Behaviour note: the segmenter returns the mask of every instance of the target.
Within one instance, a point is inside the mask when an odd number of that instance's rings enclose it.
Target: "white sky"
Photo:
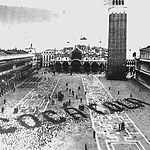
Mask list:
[[[104,0],[0,0],[1,5],[15,6],[19,6],[35,8],[43,8],[54,12],[59,14],[59,18],[52,18],[49,22],[35,23],[29,24],[25,23],[15,24],[0,24],[0,48],[13,48],[15,47],[23,49],[33,43],[33,45],[38,51],[42,51],[48,48],[62,48],[65,46],[71,46],[80,43],[94,45],[99,45],[103,46],[107,48],[108,40],[108,10],[106,6],[104,6]],[[138,52],[139,47],[144,47],[150,44],[150,37],[149,39],[150,31],[150,23],[149,19],[150,11],[150,0],[124,0],[127,7],[128,19],[128,32],[127,45],[128,57],[130,57],[134,51]],[[81,36],[85,36],[89,39],[86,41],[81,41],[79,40]],[[100,45],[99,40],[103,40]],[[66,44],[68,40],[71,44]],[[131,51],[128,50],[131,49]]]

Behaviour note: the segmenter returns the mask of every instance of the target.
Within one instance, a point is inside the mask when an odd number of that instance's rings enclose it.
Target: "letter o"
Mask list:
[[[28,129],[38,127],[40,127],[41,123],[36,117],[30,114],[26,114],[19,116],[17,119],[17,120],[20,124]],[[35,123],[35,125],[33,126],[31,126],[25,123],[22,119],[24,117],[29,117],[33,119]]]

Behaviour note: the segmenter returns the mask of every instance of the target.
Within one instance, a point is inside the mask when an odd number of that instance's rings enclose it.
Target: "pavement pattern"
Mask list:
[[[88,109],[86,106],[83,113],[86,113],[87,118],[85,118],[80,115],[72,110],[75,116],[79,117],[79,120],[76,120],[62,109],[61,102],[57,101],[57,105],[52,105],[51,103],[54,98],[55,101],[55,94],[61,89],[65,95],[65,101],[71,99],[71,103],[72,107],[78,108],[80,101],[80,96],[85,104],[85,95],[83,91],[83,87],[80,76],[76,75],[71,75],[73,76],[58,74],[54,76],[48,75],[40,80],[37,87],[31,85],[33,80],[24,83],[19,86],[14,93],[7,93],[9,96],[14,95],[13,100],[5,95],[7,102],[7,106],[4,111],[4,113],[0,113],[0,150],[47,150],[47,149],[52,150],[83,150],[86,143],[88,149],[93,150],[97,149],[95,141],[93,138],[92,133],[93,131]],[[66,92],[65,83],[70,81],[68,87],[75,91],[75,93],[79,96],[77,100],[68,90]],[[58,124],[51,121],[49,121],[53,119],[59,121],[62,116],[66,121]],[[19,93],[17,98],[17,91],[24,92],[26,89],[26,94],[23,94],[22,99]],[[18,112],[14,114],[14,108],[18,108]],[[81,90],[78,90],[78,86],[80,86]],[[53,110],[56,114],[51,113]],[[48,111],[44,115],[42,113]]]
[[[83,75],[82,78],[83,83],[85,90],[87,93],[86,97],[87,99],[87,104],[92,103],[93,103],[97,104],[96,109],[101,111],[105,113],[107,115],[102,115],[97,113],[94,111],[90,110],[90,112],[93,128],[96,132],[96,138],[98,149],[99,150],[121,150],[119,149],[126,150],[149,150],[150,148],[150,144],[146,137],[143,134],[129,117],[125,112],[112,114],[101,104],[106,101],[111,101],[114,99],[113,98],[103,85],[97,78],[96,76],[92,75],[87,76]],[[122,122],[122,120],[125,124],[125,130],[121,131],[118,131],[118,127],[120,122]]]
[[[111,95],[95,75],[84,75],[66,76],[66,79],[61,77],[61,75],[55,76],[51,76],[47,75],[42,81],[39,77],[39,83],[36,83],[37,87],[32,86],[33,80],[30,81],[28,85],[27,81],[22,87],[23,87],[21,91],[24,92],[28,88],[30,88],[29,92],[20,100],[18,99],[11,100],[11,97],[9,102],[7,102],[7,107],[3,114],[0,114],[0,128],[7,129],[11,128],[14,129],[14,133],[0,134],[0,150],[18,150],[22,149],[37,150],[44,150],[48,149],[55,150],[53,149],[59,150],[60,149],[67,150],[71,149],[76,150],[84,149],[84,143],[88,143],[88,149],[93,150],[98,149],[99,150],[150,150],[150,144],[148,140],[131,119],[125,112],[119,113],[115,113],[111,114],[107,108],[102,105],[104,102],[113,101],[114,99]],[[82,118],[78,121],[76,121],[70,116],[66,114],[63,110],[58,107],[59,105],[52,107],[51,103],[51,99],[55,99],[55,92],[63,89],[65,94],[65,100],[71,99],[73,107],[77,108],[80,103],[80,99],[71,96],[69,92],[65,90],[65,83],[69,81],[70,79],[69,88],[73,89],[78,95],[84,99],[84,95],[85,93],[87,103],[82,103],[86,106],[84,112],[88,117],[87,119]],[[54,124],[46,120],[41,113],[50,109],[58,113],[55,115],[51,115],[51,112],[46,114],[55,119],[60,119],[60,117],[66,117],[66,122],[59,124]],[[31,114],[38,118],[37,120],[30,115],[27,115],[21,118],[26,124],[27,127],[21,125],[17,120],[20,116],[25,114]],[[92,103],[96,104],[95,108],[100,111],[104,113],[105,115],[100,114],[90,109],[89,109],[88,105]],[[92,129],[96,131],[96,137],[97,149],[94,144],[94,139],[92,142]],[[125,130],[121,131],[118,131],[118,126],[122,121],[125,122]],[[15,107],[19,108],[19,112],[16,114],[12,114]],[[81,91],[78,92],[78,88],[79,84],[81,87]],[[90,122],[89,119],[90,117],[92,122],[92,128]],[[13,93],[14,97],[17,97],[15,93]],[[7,118],[5,121],[1,118]],[[26,129],[29,125],[31,128]],[[89,139],[87,137],[90,135]],[[93,146],[91,146],[93,142]],[[82,87],[83,82],[83,89]]]
[[[0,130],[5,131],[5,130],[9,133],[1,133],[0,136],[0,150],[21,150],[19,149],[25,150],[29,149],[30,150],[39,150],[46,145],[46,143],[50,142],[52,138],[56,135],[56,130],[60,130],[60,126],[54,126],[50,124],[49,123],[42,115],[42,112],[46,110],[47,106],[49,103],[49,98],[51,98],[60,78],[59,76],[52,76],[50,77],[45,79],[40,82],[39,81],[38,87],[35,87],[31,88],[29,92],[19,101],[14,99],[13,103],[12,105],[10,101],[6,102],[8,103],[6,108],[4,112],[0,114],[0,126],[1,124]],[[20,116],[25,115],[23,114],[28,114],[21,118],[23,122],[24,120],[24,126],[21,125],[17,118],[20,118]],[[13,114],[14,108],[18,108],[18,113],[14,114],[14,112]],[[21,91],[22,91],[27,88],[24,87]],[[4,117],[6,121],[3,120]],[[38,107],[38,110],[35,108]],[[36,117],[37,119],[33,119]],[[28,127],[30,126],[31,128]]]

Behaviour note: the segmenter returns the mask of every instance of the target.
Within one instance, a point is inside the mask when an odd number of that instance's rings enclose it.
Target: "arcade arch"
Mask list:
[[[60,62],[56,62],[56,72],[61,72],[61,63]]]
[[[79,60],[73,60],[71,64],[71,71],[74,72],[81,72],[81,64]]]
[[[66,62],[63,62],[62,67],[63,67],[63,71],[66,72],[70,71],[69,70],[69,66],[68,62],[64,61]]]
[[[85,62],[83,66],[84,72],[90,72],[90,63],[89,62]]]
[[[97,63],[98,62],[93,62],[91,66],[92,73],[93,72],[98,72],[99,67]]]

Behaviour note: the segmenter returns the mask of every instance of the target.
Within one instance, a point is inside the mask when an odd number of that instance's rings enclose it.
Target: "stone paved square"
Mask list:
[[[148,94],[147,89],[141,85],[130,81],[107,81],[104,76],[100,75],[72,74],[58,74],[54,75],[50,73],[46,74],[42,74],[40,72],[17,86],[15,92],[10,92],[1,97],[1,101],[5,98],[7,102],[5,108],[4,113],[0,114],[0,133],[1,148],[2,150],[7,149],[13,150],[26,149],[44,150],[48,149],[53,150],[81,150],[85,149],[85,144],[89,150],[117,150],[121,148],[123,150],[149,150],[150,147],[149,138],[148,117],[149,107],[147,98]],[[132,91],[134,98],[139,99],[144,101],[144,106],[133,110],[126,109],[120,112],[117,111],[113,113],[111,111],[116,109],[115,105],[110,105],[118,99],[122,99],[123,100],[117,101],[127,105],[129,101],[123,99],[129,97],[127,93]],[[125,130],[121,131],[118,131],[118,125],[123,121],[125,124]],[[143,88],[143,95],[139,95],[137,91],[138,87]],[[60,90],[63,95],[63,100],[58,100],[58,94]],[[136,100],[129,103],[133,108]],[[120,91],[120,95],[116,95],[118,87]],[[80,110],[78,106],[84,106],[84,110]],[[18,108],[18,112],[14,114],[14,108]],[[63,104],[68,103],[67,109]],[[140,114],[145,116],[139,117]],[[109,104],[109,108],[105,106]],[[93,131],[95,131],[95,135],[94,137]],[[111,90],[108,89],[111,85]],[[110,106],[114,106],[111,109]],[[33,82],[37,84],[32,84]],[[115,88],[113,88],[115,84]]]

